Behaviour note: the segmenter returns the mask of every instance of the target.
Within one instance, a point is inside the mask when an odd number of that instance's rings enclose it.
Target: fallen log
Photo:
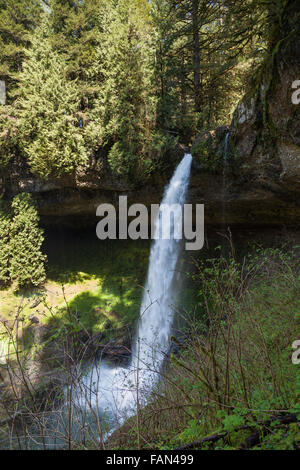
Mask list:
[[[284,425],[288,425],[293,423],[297,423],[298,421],[296,414],[289,414],[291,415],[286,415],[274,417],[262,425],[262,429],[254,433],[245,439],[245,440],[240,446],[237,450],[245,450],[250,449],[260,444],[261,438],[266,436],[274,429],[276,429]],[[279,423],[270,429],[271,424],[276,421]]]
[[[274,416],[267,421],[255,424],[249,425],[244,425],[234,429],[233,432],[238,432],[244,430],[250,430],[259,426],[263,428],[251,435],[241,444],[238,450],[244,450],[249,449],[260,443],[262,436],[266,435],[271,432],[271,429],[268,429],[274,421],[280,421],[273,429],[281,426],[299,422],[297,418],[296,414],[290,414],[284,415]],[[202,446],[207,443],[213,443],[226,437],[229,435],[229,431],[222,431],[224,432],[217,433],[199,440],[174,449],[175,450],[193,450],[198,448]]]

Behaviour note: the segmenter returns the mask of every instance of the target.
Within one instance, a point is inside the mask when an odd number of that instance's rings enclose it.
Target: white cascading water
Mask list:
[[[131,363],[126,367],[114,367],[104,360],[91,371],[77,391],[77,402],[81,408],[87,408],[87,403],[97,409],[109,419],[111,428],[115,428],[123,423],[124,419],[136,412],[137,400],[140,407],[145,405],[147,397],[159,380],[159,376],[164,359],[169,347],[169,339],[173,322],[176,293],[172,287],[182,244],[172,236],[168,241],[159,237],[160,229],[161,212],[159,212],[155,228],[157,240],[153,242],[150,257],[147,281],[140,312],[140,317],[133,346]],[[167,205],[178,204],[184,206],[188,186],[192,159],[191,154],[186,154],[176,170],[170,182],[165,191],[162,204]],[[170,234],[174,234],[177,224],[181,224],[181,217],[176,218],[176,212],[175,217],[170,219]]]
[[[222,195],[222,222],[223,226],[225,226],[226,218],[226,197],[227,177],[228,156],[228,153],[230,133],[230,132],[227,132],[226,135],[224,144],[223,161],[223,174]]]

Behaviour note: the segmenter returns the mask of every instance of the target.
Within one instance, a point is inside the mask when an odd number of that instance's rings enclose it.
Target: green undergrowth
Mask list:
[[[86,330],[93,335],[104,330],[108,332],[126,326],[132,327],[138,316],[145,278],[149,254],[149,243],[109,241],[101,242],[96,239],[86,239],[85,235],[75,236],[71,233],[56,237],[51,236],[46,240],[45,249],[48,256],[48,269],[46,282],[42,289],[14,290],[14,286],[5,290],[0,291],[0,314],[2,319],[9,320],[12,325],[18,311],[20,319],[25,327],[31,324],[30,317],[35,316],[42,325],[57,329],[66,323],[77,331]]]
[[[228,259],[220,258],[196,262],[196,271],[193,277],[198,293],[198,314],[194,311],[186,330],[186,341],[179,355],[172,355],[170,366],[164,377],[164,388],[155,390],[147,407],[139,413],[139,417],[131,420],[112,437],[111,447],[131,448],[174,449],[185,446],[189,449],[297,449],[300,442],[300,366],[292,363],[293,343],[300,338],[300,299],[299,246],[290,251],[275,249],[257,249],[254,254],[239,262],[232,257]],[[204,438],[216,435],[217,438],[201,442]],[[172,338],[175,345],[178,339]]]

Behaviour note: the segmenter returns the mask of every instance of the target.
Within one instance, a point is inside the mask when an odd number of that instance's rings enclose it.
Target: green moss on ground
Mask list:
[[[65,240],[50,238],[46,244],[46,250],[49,260],[48,265],[47,280],[43,289],[30,289],[19,291],[14,290],[14,285],[0,292],[0,317],[13,321],[20,306],[20,315],[25,325],[30,323],[29,316],[36,315],[43,325],[50,324],[57,327],[67,318],[69,311],[76,318],[80,320],[79,328],[86,329],[94,334],[109,328],[114,329],[128,325],[132,327],[138,317],[140,305],[146,274],[150,246],[148,242],[114,241],[101,242],[97,240],[74,238],[70,237]]]

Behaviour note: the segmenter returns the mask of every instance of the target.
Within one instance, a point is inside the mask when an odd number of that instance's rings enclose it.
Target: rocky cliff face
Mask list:
[[[0,188],[7,199],[21,192],[28,192],[33,194],[37,201],[40,215],[44,224],[50,226],[66,226],[81,227],[87,224],[94,224],[96,220],[96,209],[100,204],[107,203],[117,206],[119,196],[128,195],[128,204],[143,203],[149,206],[160,202],[165,185],[170,178],[174,167],[183,156],[185,151],[185,146],[179,146],[174,153],[174,160],[162,173],[156,173],[150,181],[146,184],[134,186],[114,175],[108,165],[103,164],[103,160],[95,158],[91,159],[85,167],[78,168],[77,172],[58,179],[43,180],[31,174],[23,159],[12,160],[7,168],[5,177],[0,180]]]
[[[224,221],[229,224],[300,224],[300,218],[300,33],[300,5],[296,1],[286,20],[285,29],[286,38],[279,40],[270,56],[270,63],[266,65],[259,81],[249,92],[238,106],[229,130],[231,146],[227,169],[219,170],[219,177],[205,176],[198,170],[192,179],[191,188],[191,198],[195,201],[202,201],[206,203],[206,220],[215,223]],[[225,128],[202,135],[196,141],[196,145],[207,143],[209,153],[218,153],[224,144]]]

